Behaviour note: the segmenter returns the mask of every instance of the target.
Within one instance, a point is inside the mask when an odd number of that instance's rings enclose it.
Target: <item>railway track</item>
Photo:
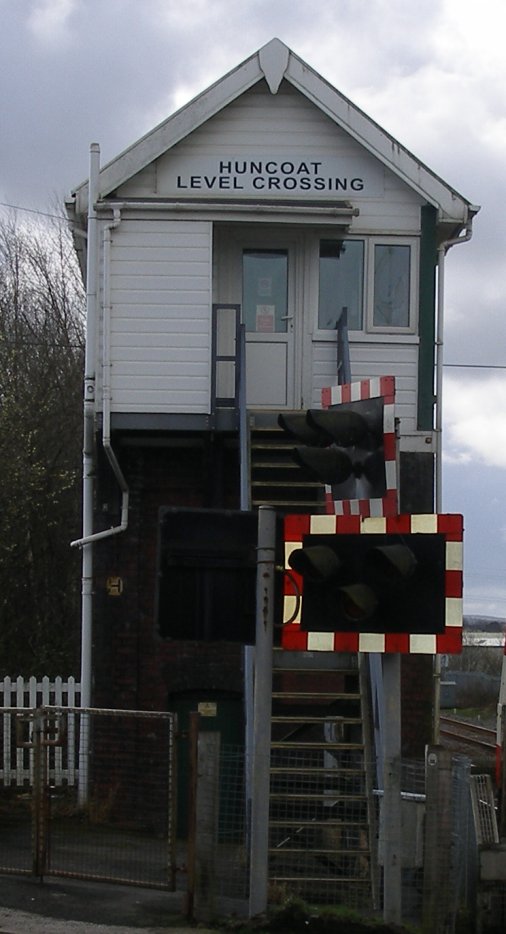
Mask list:
[[[495,753],[496,745],[496,732],[494,729],[473,723],[466,722],[452,717],[444,716],[440,716],[440,736],[453,745],[465,746],[476,751]]]

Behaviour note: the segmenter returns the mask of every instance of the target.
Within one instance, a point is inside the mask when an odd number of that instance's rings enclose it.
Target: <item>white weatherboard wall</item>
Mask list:
[[[112,233],[110,277],[110,306],[111,410],[117,412],[144,413],[208,413],[210,403],[212,225],[204,221],[171,220],[144,212],[141,216],[123,219]]]
[[[416,431],[417,382],[418,362],[418,338],[412,335],[404,339],[391,340],[376,335],[372,338],[350,339],[350,355],[352,378],[356,381],[388,375],[395,376],[396,394],[395,410],[397,418],[401,419],[403,432],[410,435]],[[316,407],[320,405],[322,389],[335,384],[336,356],[335,342],[325,341],[313,341],[313,380],[311,404]]]
[[[119,228],[111,232],[110,263],[105,242],[106,269],[101,259],[103,286],[99,311],[105,308],[106,328],[97,322],[97,408],[102,408],[101,386],[106,384],[111,413],[206,415],[210,407],[211,304],[239,303],[242,299],[241,258],[251,236],[256,236],[255,249],[276,249],[289,256],[287,331],[276,321],[276,333],[263,323],[248,322],[247,345],[249,405],[275,409],[283,397],[287,407],[303,408],[319,404],[320,390],[336,382],[335,335],[318,327],[318,239],[363,238],[367,269],[364,284],[366,314],[363,329],[349,334],[353,380],[395,375],[402,434],[417,433],[418,388],[423,388],[423,424],[430,425],[431,367],[433,269],[429,257],[430,243],[470,239],[472,219],[477,210],[276,38],[272,40],[102,168],[98,177],[96,210],[101,230],[121,216]],[[411,320],[397,329],[374,326],[374,244],[410,245],[411,253]],[[86,224],[88,182],[77,187],[68,206],[80,254],[84,250],[77,236]],[[423,371],[419,373],[419,248],[423,213]],[[101,369],[101,331],[111,351]],[[274,381],[271,374],[282,367],[280,346],[285,352],[284,372]],[[258,242],[258,230],[271,236],[271,246]],[[416,442],[429,443],[424,431]]]
[[[285,81],[274,96],[262,80],[119,188],[115,195],[121,200],[177,199],[195,203],[196,218],[202,201],[222,202],[211,211],[212,221],[230,225],[232,243],[239,244],[238,227],[245,246],[254,216],[227,215],[227,202],[277,200],[335,202],[350,201],[358,210],[346,236],[409,237],[413,243],[419,238],[421,197],[366,151],[320,109]],[[176,305],[164,325],[173,340],[168,363],[163,353],[165,334],[159,344],[157,336],[164,304],[167,308],[169,272],[161,274],[156,264],[163,261],[163,245],[159,241],[160,254],[150,252],[146,241],[152,222],[131,222],[131,265],[127,273],[127,254],[117,250],[125,229],[114,239],[113,272],[114,318],[113,347],[118,362],[113,373],[113,411],[206,412],[208,388],[202,374],[205,350],[202,344],[204,317],[192,279],[188,301],[199,304],[193,331],[189,332],[187,318]],[[295,392],[295,405],[319,405],[321,388],[336,383],[335,336],[317,331],[317,228],[298,217],[295,238],[300,244],[312,230],[311,248],[300,247],[296,260],[305,269],[296,278],[301,288],[295,304],[295,367],[299,374],[300,392]],[[399,412],[407,431],[416,429],[418,354],[418,336],[415,330],[412,334],[351,334],[350,348],[354,380],[388,374],[396,376]],[[267,160],[320,163],[322,167],[339,161],[348,179],[364,176],[365,190],[296,192],[257,189],[255,197],[250,190],[252,177],[240,169],[254,162],[264,164]],[[212,300],[219,302],[241,302],[240,283],[227,273],[216,280]],[[123,271],[137,293],[139,321],[131,321],[136,309],[120,283]],[[342,228],[322,227],[321,236],[343,235]],[[178,278],[176,241],[171,245],[174,276]],[[153,227],[161,234],[167,222],[159,214]],[[135,359],[135,335],[141,332],[143,344]],[[230,266],[230,257],[224,254],[214,267]],[[231,187],[217,189],[219,171]],[[264,217],[260,229],[273,231],[273,222]],[[171,234],[186,229],[174,221],[170,223]],[[204,275],[203,256],[199,253],[199,283]],[[281,225],[277,217],[277,230],[294,225],[293,218]],[[216,231],[215,250],[226,249]],[[133,278],[136,268],[141,275],[136,286]],[[135,236],[139,258],[135,264]],[[254,234],[258,243],[259,223]],[[191,246],[185,234],[184,246]],[[175,298],[180,307],[182,295]]]
[[[272,95],[263,80],[231,104],[118,189],[117,195],[120,199],[164,197],[206,199],[220,199],[238,202],[241,197],[254,198],[260,202],[263,198],[326,202],[351,201],[359,207],[359,216],[353,219],[350,232],[417,235],[420,229],[420,207],[422,199],[362,147],[320,110],[286,82],[282,83],[277,95]],[[362,192],[355,188],[299,191],[295,194],[289,190],[258,188],[253,191],[230,187],[218,189],[213,179],[222,164],[269,159],[313,162],[326,159],[339,159],[350,182],[353,174],[371,179]],[[197,187],[191,188],[192,175]],[[237,183],[242,183],[238,174]]]

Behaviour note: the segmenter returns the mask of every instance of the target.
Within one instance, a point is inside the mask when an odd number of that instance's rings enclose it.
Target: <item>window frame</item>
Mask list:
[[[418,281],[419,259],[419,240],[416,236],[366,235],[344,235],[340,237],[322,231],[318,232],[317,245],[318,268],[316,278],[317,295],[315,305],[314,338],[321,340],[331,340],[335,334],[335,329],[324,329],[319,327],[319,258],[321,241],[336,239],[361,241],[364,245],[364,267],[362,328],[358,330],[349,329],[349,333],[354,337],[377,335],[416,335],[418,323]],[[377,246],[405,246],[410,247],[409,324],[400,326],[396,325],[374,325],[374,308],[375,248]]]

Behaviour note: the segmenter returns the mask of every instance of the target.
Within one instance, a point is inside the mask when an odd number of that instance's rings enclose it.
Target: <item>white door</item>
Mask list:
[[[240,302],[242,310],[242,319],[246,329],[246,394],[248,407],[277,408],[294,408],[297,390],[294,377],[294,347],[296,312],[296,247],[282,233],[278,235],[271,232],[249,234],[236,228],[235,236],[215,239],[215,247],[221,254],[218,258],[220,300]]]

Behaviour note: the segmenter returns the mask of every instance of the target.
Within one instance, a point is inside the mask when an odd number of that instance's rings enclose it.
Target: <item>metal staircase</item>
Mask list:
[[[321,483],[313,480],[292,458],[292,453],[295,443],[278,427],[274,416],[265,416],[251,415],[250,420],[250,484],[252,509],[262,505],[269,505],[282,512],[317,512],[322,510],[324,499],[324,490]]]
[[[342,903],[354,907],[377,906],[376,816],[370,769],[366,684],[354,655],[291,653],[276,650],[274,656],[269,837],[269,875],[272,900],[295,894],[312,903]]]
[[[379,899],[377,848],[377,800],[373,795],[372,760],[372,730],[370,724],[369,678],[355,654],[289,652],[275,648],[273,664],[271,767],[269,822],[269,900],[274,902],[296,894],[311,904],[343,904],[362,909],[377,908]],[[294,444],[279,427],[273,414],[249,413],[250,488],[251,506],[270,505],[279,513],[323,513],[325,509],[323,485],[310,479],[291,457]]]

